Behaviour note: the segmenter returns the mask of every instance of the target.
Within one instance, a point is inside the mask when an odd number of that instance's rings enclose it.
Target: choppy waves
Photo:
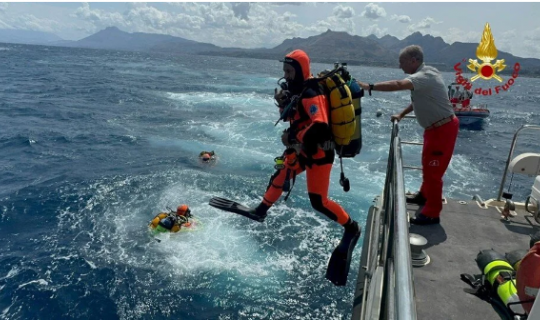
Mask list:
[[[151,55],[136,53],[32,46],[7,46],[0,64],[6,74],[0,81],[0,121],[6,125],[0,133],[0,319],[86,318],[91,319],[341,319],[350,317],[361,242],[355,251],[348,286],[338,289],[323,278],[328,258],[342,234],[339,226],[311,209],[303,175],[298,177],[289,201],[276,203],[265,223],[256,223],[210,207],[207,203],[211,196],[229,197],[248,205],[257,205],[273,172],[274,158],[284,150],[278,138],[285,125],[274,125],[278,115],[272,100],[274,86],[281,72],[280,63],[273,61],[212,57]],[[513,133],[523,123],[538,123],[536,79],[519,78],[523,83],[500,97],[486,97],[492,116],[483,130],[460,130],[454,158],[444,180],[447,197],[466,198],[478,193],[485,198],[493,197],[493,185],[498,185]],[[380,193],[384,182],[390,130],[389,116],[407,106],[409,94],[377,92],[363,100],[363,151],[357,158],[344,160],[345,172],[351,183],[351,191],[345,194],[339,185],[339,163],[335,161],[329,194],[363,224],[372,199]],[[201,223],[200,230],[152,239],[146,226],[154,214],[186,202]],[[352,73],[372,82],[404,76],[393,69],[350,67]],[[421,141],[422,131],[414,121],[404,120],[400,127],[403,140]],[[200,164],[196,157],[201,150],[215,150],[219,159],[213,167]],[[405,164],[419,165],[420,147],[404,146]],[[415,191],[421,183],[419,172],[407,171],[405,178],[407,189]],[[512,189],[521,195],[531,189],[528,179],[515,177]],[[538,146],[533,136],[524,136],[523,149]],[[383,117],[375,118],[375,110],[383,110]]]

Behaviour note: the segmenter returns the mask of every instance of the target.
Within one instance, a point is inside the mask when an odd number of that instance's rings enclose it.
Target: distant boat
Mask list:
[[[473,96],[472,92],[467,90],[461,85],[457,83],[453,83],[448,86],[449,92],[448,90],[449,99],[453,106],[454,112],[460,121],[460,125],[474,125],[482,123],[485,119],[489,117],[490,113],[488,109],[486,104],[472,105],[469,103]],[[459,98],[455,96],[458,96],[460,91],[462,93]]]
[[[460,125],[472,125],[481,122],[485,119],[489,117],[490,113],[485,104],[466,107],[465,108],[459,103],[454,106],[454,112],[460,121]]]

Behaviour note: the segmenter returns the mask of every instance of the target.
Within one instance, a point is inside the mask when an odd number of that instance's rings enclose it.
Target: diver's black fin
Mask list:
[[[352,222],[357,226],[350,232],[345,232],[339,245],[335,248],[329,261],[326,273],[326,278],[337,286],[345,286],[346,284],[351,262],[352,253],[361,234],[361,230],[355,221]]]
[[[262,216],[254,213],[253,210],[241,204],[231,200],[223,198],[218,197],[214,197],[209,200],[209,205],[222,210],[238,214],[256,221],[261,222],[265,221],[266,215]]]

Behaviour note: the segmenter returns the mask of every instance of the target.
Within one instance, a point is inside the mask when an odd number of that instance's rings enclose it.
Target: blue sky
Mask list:
[[[390,34],[401,39],[416,31],[442,37],[448,44],[456,41],[479,43],[486,21],[490,24],[497,48],[521,57],[540,58],[540,3],[516,3],[494,2],[468,3],[464,2],[450,3],[409,2],[317,3],[267,3],[263,2],[163,3],[52,3],[42,2],[36,3],[0,3],[0,29],[24,29],[51,32],[67,40],[78,40],[109,26],[116,26],[122,30],[130,32],[143,32],[168,34],[202,42],[207,42],[226,47],[274,47],[285,39],[295,37],[305,37],[322,33],[329,29],[336,31],[345,31],[351,34],[365,36],[372,34],[379,36]]]

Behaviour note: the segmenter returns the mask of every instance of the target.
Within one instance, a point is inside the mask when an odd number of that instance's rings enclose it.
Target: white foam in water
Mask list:
[[[324,274],[328,260],[333,248],[339,241],[342,229],[324,216],[310,209],[304,210],[299,201],[309,204],[305,187],[305,176],[298,177],[293,194],[294,200],[287,203],[279,202],[274,206],[266,222],[262,224],[211,207],[206,203],[211,196],[226,196],[211,191],[212,179],[218,179],[211,170],[186,169],[180,166],[167,171],[156,173],[150,176],[137,176],[124,179],[105,179],[97,181],[90,186],[92,196],[83,205],[83,213],[67,207],[61,215],[59,226],[87,230],[92,242],[80,248],[84,261],[93,269],[102,268],[104,262],[108,265],[126,265],[135,270],[151,268],[159,274],[169,276],[175,287],[185,290],[211,290],[234,284],[245,295],[258,296],[263,291],[268,293],[269,302],[274,306],[282,305],[281,297],[277,302],[275,294],[298,297],[287,309],[293,308],[306,319],[317,319],[324,312],[324,319],[339,319],[341,314],[335,305],[324,311],[312,310],[308,303],[313,284],[324,282]],[[192,213],[203,223],[200,230],[171,235],[167,234],[159,244],[147,234],[147,224],[156,213],[169,207],[173,209],[181,203],[189,203]],[[229,159],[238,153],[238,140],[229,140],[229,145],[218,149],[225,159],[219,164],[239,173],[235,178],[247,184],[266,185],[268,177],[274,172],[271,168],[263,179],[252,181],[250,177],[242,175],[242,168],[265,159],[273,160],[272,150],[264,150],[268,145],[275,147],[274,143],[267,142],[258,149],[233,161]],[[369,165],[356,159],[345,162],[347,172],[356,193],[366,191],[373,181],[384,181],[380,174],[369,173]],[[330,195],[344,197],[338,182],[339,171],[334,167]],[[250,206],[256,205],[260,199],[237,193],[236,200]],[[268,317],[268,310],[254,311],[252,305],[241,312],[252,316],[259,312],[262,318]],[[199,147],[190,146],[190,142],[178,140],[178,146],[197,152]],[[353,261],[359,261],[360,250],[355,250]],[[149,313],[141,305],[138,309],[141,316]],[[124,307],[131,304],[121,299],[116,302]],[[221,303],[232,304],[229,298],[223,298]],[[360,213],[350,212],[358,218]],[[131,317],[125,314],[122,318]]]
[[[178,202],[179,198],[181,203],[189,203],[192,213],[201,222],[202,227],[196,231],[170,235],[167,240],[162,242],[158,250],[166,254],[166,260],[173,266],[175,271],[185,275],[198,271],[235,271],[242,274],[260,274],[261,270],[258,270],[246,261],[252,261],[257,255],[257,248],[256,243],[246,230],[240,229],[231,221],[229,213],[221,212],[211,207],[205,202],[201,202],[201,199],[209,199],[211,195],[207,192],[196,188],[192,184],[178,183],[167,190],[161,196],[160,202],[162,207]],[[184,169],[182,181],[193,181],[193,172],[187,173]],[[183,253],[179,255],[169,255],[170,251]]]
[[[274,206],[266,222],[262,224],[208,206],[207,199],[214,194],[198,187],[198,181],[212,179],[212,173],[196,170],[176,169],[149,177],[138,177],[130,180],[102,181],[92,186],[96,191],[85,207],[91,211],[98,203],[103,207],[99,216],[92,217],[94,239],[102,243],[102,248],[96,252],[88,251],[93,260],[126,264],[133,268],[146,268],[150,266],[161,274],[171,274],[173,279],[179,279],[175,285],[185,289],[203,287],[212,288],[218,285],[212,283],[215,276],[228,274],[246,295],[254,289],[254,294],[259,294],[259,285],[273,292],[296,292],[302,302],[310,298],[307,294],[314,282],[321,282],[331,250],[339,240],[341,228],[325,217],[310,210],[304,210],[297,205],[280,202]],[[170,235],[159,243],[146,236],[146,225],[154,214],[169,207],[173,208],[180,203],[188,203],[193,213],[202,223],[203,227],[197,231]],[[130,200],[120,204],[115,200],[125,187],[136,181],[143,184]],[[154,183],[165,180],[167,186],[161,193],[152,197],[143,195],[145,189],[155,190]],[[238,200],[248,205],[255,205],[259,200],[240,195]],[[140,209],[143,202],[151,202],[154,212],[145,212]],[[308,201],[304,190],[298,187],[296,197]],[[298,243],[287,249],[276,249],[291,242]],[[301,312],[308,314],[312,312],[307,305],[300,308]],[[93,269],[97,265],[86,260]],[[358,261],[359,249],[353,258]],[[133,249],[142,245],[143,251]]]
[[[12,278],[13,277],[20,273],[22,271],[16,266],[12,266],[12,267],[8,273],[7,274],[7,275],[1,278],[0,278],[1,280],[6,279]]]
[[[93,269],[96,269],[96,265],[92,262],[86,259],[83,260]]]
[[[261,199],[268,180],[274,172],[272,160],[284,150],[279,138],[286,124],[273,126],[278,114],[273,102],[272,89],[268,94],[196,92],[166,94],[178,111],[193,111],[194,115],[183,122],[182,135],[170,135],[165,130],[161,136],[140,137],[158,152],[181,149],[185,155],[192,155],[193,163],[197,163],[197,155],[202,150],[215,150],[219,159],[215,168],[185,166],[181,163],[167,170],[150,173],[146,176],[114,177],[95,181],[84,194],[91,194],[90,199],[79,198],[82,209],[66,207],[60,215],[59,226],[63,228],[84,229],[86,233],[80,235],[91,239],[90,243],[79,248],[81,256],[91,269],[102,268],[103,264],[129,268],[136,271],[151,268],[155,273],[171,279],[173,287],[183,290],[212,290],[233,287],[244,296],[264,296],[273,311],[272,316],[286,318],[293,309],[304,319],[341,319],[344,311],[337,309],[349,304],[353,293],[341,294],[335,304],[322,306],[314,310],[311,304],[314,284],[329,287],[328,294],[323,299],[334,297],[332,285],[323,278],[330,255],[341,238],[342,228],[311,208],[306,189],[305,173],[298,177],[290,199],[287,203],[278,201],[263,224],[209,206],[207,202],[213,196],[229,197],[234,193],[234,200],[249,206],[256,206]],[[334,163],[330,188],[330,197],[340,203],[360,222],[365,220],[372,195],[379,195],[384,181],[389,133],[384,131],[377,136],[373,132],[369,138],[378,141],[365,143],[363,154],[356,158],[344,160],[345,172],[351,183],[351,192],[345,194],[339,184],[339,161]],[[156,241],[148,234],[147,225],[154,215],[168,207],[172,209],[182,203],[188,204],[194,216],[200,220],[202,227],[196,231],[159,235],[161,242]],[[237,315],[245,314],[255,318],[269,318],[268,310],[259,310],[252,304],[241,309]],[[350,281],[353,281],[361,250],[360,241],[354,254]],[[233,305],[232,296],[210,298],[214,304]],[[135,307],[137,315],[148,315],[147,309],[155,300]],[[222,179],[228,179],[237,191],[214,186]],[[223,117],[203,116],[205,111],[212,115],[214,111],[227,115]],[[380,119],[368,125],[377,128],[388,119]],[[122,298],[115,303],[124,307],[130,306],[130,302]],[[249,170],[258,171],[256,178]],[[359,194],[368,196],[359,199]],[[120,314],[126,319],[130,315]]]
[[[223,223],[223,219],[205,219],[205,224],[203,230],[186,234],[181,234],[176,237],[171,236],[170,243],[164,243],[161,249],[167,255],[165,259],[172,265],[175,272],[185,277],[199,272],[212,271],[219,273],[225,271],[237,273],[243,276],[250,276],[255,277],[268,276],[268,271],[264,267],[263,260],[257,259],[258,253],[257,241],[245,230],[236,228],[232,225]],[[168,255],[171,250],[182,253],[177,255]]]
[[[157,259],[165,262],[158,267],[185,276],[191,276],[196,277],[199,272],[210,271],[217,273],[228,271],[244,275],[259,276],[268,274],[263,264],[257,262],[258,250],[257,242],[253,239],[253,235],[237,225],[238,220],[230,219],[229,213],[219,212],[200,200],[210,198],[209,193],[194,187],[187,181],[192,181],[196,172],[188,170],[176,171],[178,182],[170,181],[171,185],[157,199],[155,212],[138,212],[135,203],[128,203],[121,205],[113,201],[108,195],[116,189],[125,185],[126,181],[118,181],[109,185],[95,184],[96,192],[86,205],[86,209],[91,211],[98,202],[105,206],[102,217],[95,217],[93,233],[104,243],[104,248],[96,255],[102,258],[114,256],[118,259],[136,267],[141,267]],[[157,213],[167,207],[174,208],[181,203],[188,203],[193,213],[201,223],[203,227],[199,230],[171,235],[167,234],[161,243],[153,242],[150,236],[140,237],[141,233],[146,234],[148,221]],[[140,256],[133,256],[130,249],[135,237],[137,242],[146,241],[147,254]],[[121,211],[131,207],[130,215]],[[114,226],[114,232],[103,226]],[[86,260],[91,267],[95,269],[95,264]],[[151,184],[153,179],[157,179],[161,177],[154,177],[146,182]],[[134,220],[134,215],[142,217]],[[172,251],[180,254],[170,255]],[[139,236],[134,237],[134,233],[139,233]],[[64,214],[64,220],[68,220]],[[76,221],[73,225],[79,225]]]
[[[3,318],[7,318],[7,315],[10,309],[13,304],[11,304],[11,305],[2,310],[2,316]]]
[[[227,93],[203,92],[169,93],[166,94],[169,99],[181,102],[183,106],[191,107],[191,111],[197,111],[197,107],[203,104],[215,107],[222,105],[226,105],[231,108],[244,115],[255,118],[261,117],[260,112],[265,109],[269,104],[273,104],[272,100],[273,98],[270,94],[265,95],[254,93]]]
[[[254,149],[261,147],[262,138],[270,134],[277,136],[284,129],[280,126],[276,127],[272,126],[279,116],[277,110],[273,105],[272,96],[252,93],[233,93],[194,92],[190,93],[167,93],[168,97],[180,103],[180,107],[195,112],[200,111],[200,115],[207,111],[210,116],[201,118],[195,118],[184,122],[184,131],[190,134],[179,141],[183,144],[197,143],[197,140],[207,143],[217,144],[221,146],[226,145],[236,148],[245,148]],[[220,117],[214,115],[214,110],[220,110],[225,106],[231,113]]]
[[[445,178],[453,182],[445,188],[452,194],[457,194],[459,198],[472,198],[477,192],[481,191],[478,187],[477,180],[486,180],[489,174],[481,169],[479,164],[470,161],[466,155],[460,154],[454,154],[447,171],[445,175]],[[470,179],[470,177],[475,177],[475,179]]]
[[[36,279],[38,280],[33,280],[26,283],[24,283],[18,286],[18,290],[19,289],[28,285],[36,283],[40,285],[44,286],[48,285],[48,282],[43,279]]]

